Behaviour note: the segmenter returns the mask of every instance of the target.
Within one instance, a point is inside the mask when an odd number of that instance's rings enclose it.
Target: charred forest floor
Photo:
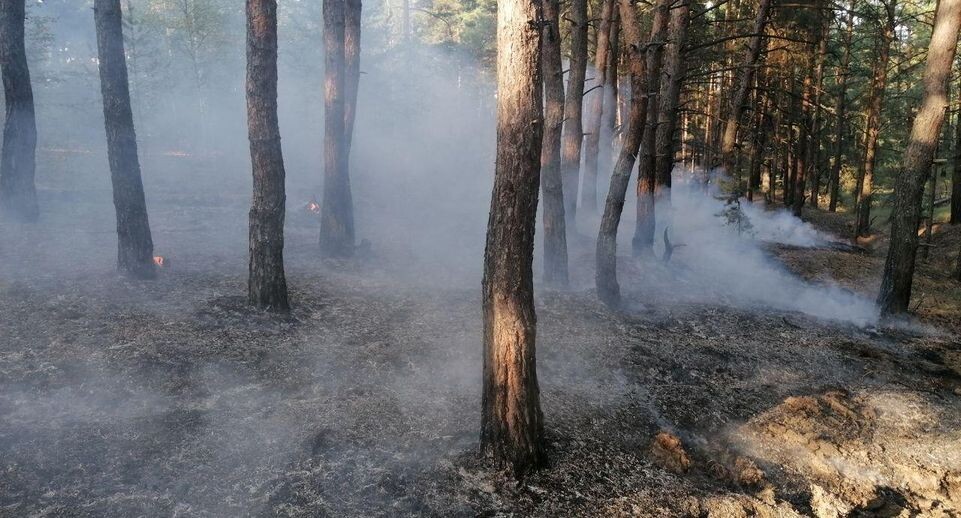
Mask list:
[[[939,227],[931,262],[920,264],[918,320],[892,328],[838,323],[769,308],[694,302],[659,294],[624,312],[609,311],[587,290],[538,292],[538,366],[550,461],[542,471],[518,483],[476,455],[479,424],[481,353],[479,282],[456,283],[425,273],[416,275],[374,251],[348,263],[322,262],[316,255],[314,221],[302,213],[289,216],[287,257],[294,312],[284,319],[245,307],[245,194],[210,196],[165,190],[149,199],[159,253],[168,252],[169,265],[155,281],[128,281],[114,274],[109,192],[78,197],[74,191],[41,190],[44,205],[63,204],[34,227],[0,226],[0,515],[5,516],[674,516],[951,516],[961,513],[961,296],[947,266],[961,245],[961,228]],[[812,284],[833,280],[873,298],[883,258],[883,238],[862,252],[770,246],[769,254]],[[805,217],[821,228],[843,234],[847,216],[808,211]]]

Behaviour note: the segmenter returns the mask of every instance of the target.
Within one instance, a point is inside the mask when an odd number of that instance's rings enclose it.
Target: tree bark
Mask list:
[[[568,259],[563,190],[560,166],[561,137],[564,114],[564,97],[563,70],[561,54],[561,37],[559,29],[559,0],[542,0],[545,26],[542,32],[542,74],[544,79],[545,119],[541,158],[541,170],[543,201],[544,250],[544,281],[546,285],[562,288],[568,286]]]
[[[608,55],[608,70],[606,76],[605,96],[601,130],[602,139],[610,139],[604,143],[608,148],[606,153],[601,156],[608,158],[601,166],[601,170],[612,165],[610,161],[613,154],[612,150],[620,146],[620,136],[616,130],[620,122],[622,109],[619,88],[619,65],[621,53],[620,30],[620,19],[617,6],[617,0],[614,0],[614,12],[612,16],[612,22],[610,40],[610,51]]]
[[[348,165],[349,146],[347,132],[348,74],[346,67],[346,32],[347,0],[323,0],[325,58],[325,90],[324,185],[319,242],[322,254],[329,257],[348,257],[353,254],[355,242],[353,212]]]
[[[788,114],[788,119],[787,134],[789,139],[786,143],[787,157],[788,162],[784,184],[784,203],[787,208],[793,205],[795,180],[797,175],[798,165],[796,143],[798,138],[795,131],[795,124],[796,102],[793,98],[787,102],[791,110]]]
[[[643,85],[646,90],[643,98],[645,118],[640,145],[640,162],[638,166],[637,195],[635,226],[632,242],[632,253],[635,258],[653,254],[653,248],[656,220],[654,194],[656,182],[655,161],[655,139],[657,126],[659,86],[664,49],[670,13],[671,0],[658,0],[654,7],[650,40],[646,54],[646,75]]]
[[[3,0],[0,4],[0,72],[3,81],[5,101],[5,119],[2,150],[0,154],[0,206],[5,214],[16,220],[28,222],[37,220],[39,214],[35,186],[35,156],[37,137],[33,95],[24,41],[25,26],[25,0]]]
[[[764,159],[764,149],[766,141],[767,133],[764,128],[768,109],[768,97],[759,90],[756,101],[758,108],[752,138],[752,154],[747,189],[747,197],[749,201],[753,201],[756,193],[760,190],[761,184],[761,170]]]
[[[733,171],[734,163],[734,154],[737,142],[737,135],[740,122],[747,108],[747,103],[751,87],[758,67],[763,45],[763,37],[770,11],[771,0],[760,0],[754,26],[754,35],[750,38],[749,47],[738,80],[738,86],[731,100],[730,111],[725,122],[721,146],[721,162],[722,174],[728,175]]]
[[[873,76],[870,94],[867,105],[867,117],[865,137],[865,148],[861,174],[858,180],[858,189],[859,193],[855,234],[855,238],[867,235],[870,224],[870,212],[872,200],[873,180],[881,122],[880,118],[887,79],[888,65],[890,57],[890,48],[895,36],[895,12],[896,0],[892,0],[883,4],[886,12],[886,21],[880,34],[878,53],[873,72]]]
[[[659,96],[658,123],[655,140],[656,197],[663,197],[669,201],[675,154],[675,142],[674,135],[677,124],[679,98],[685,69],[681,50],[687,40],[687,31],[690,19],[690,0],[681,0],[672,7],[668,32],[669,36],[664,53],[664,64],[662,71],[661,90]]]
[[[811,206],[817,209],[820,202],[819,198],[822,174],[821,161],[821,103],[824,79],[824,70],[827,54],[827,45],[829,37],[829,17],[821,10],[822,2],[818,2],[820,23],[820,28],[818,36],[819,40],[813,83],[813,104],[810,109],[811,113],[811,132],[808,144],[809,148],[810,172]]]
[[[955,55],[961,23],[961,0],[940,0],[938,6],[928,51],[923,80],[924,92],[920,108],[913,123],[909,140],[895,184],[895,198],[892,213],[891,241],[886,259],[878,300],[881,312],[885,316],[907,312],[910,300],[918,240],[917,232],[920,218],[922,195],[925,181],[930,173],[947,107],[947,85]]]
[[[595,56],[594,88],[598,88],[591,94],[591,102],[588,110],[586,142],[584,152],[584,162],[583,177],[581,189],[581,208],[591,214],[597,213],[597,180],[602,121],[605,101],[605,92],[609,88],[607,75],[614,0],[602,0],[601,18],[597,33]]]
[[[253,197],[249,217],[249,247],[248,300],[254,306],[280,312],[288,311],[289,307],[283,257],[285,208],[285,175],[277,111],[277,0],[247,0],[247,70],[246,87],[248,126],[253,182]]]
[[[108,155],[116,214],[118,241],[118,269],[125,274],[140,278],[154,278],[153,246],[146,207],[131,107],[123,38],[120,0],[95,0],[94,11],[97,37],[100,75]]]
[[[811,94],[813,79],[809,66],[805,66],[809,72],[805,72],[802,88],[801,99],[797,112],[799,116],[798,125],[798,135],[794,183],[792,190],[792,212],[794,216],[801,217],[806,194],[805,188],[809,174],[810,162],[808,139],[810,139],[810,128],[811,120],[810,116]],[[812,66],[813,60],[806,64]]]
[[[356,115],[357,99],[359,87],[360,71],[361,20],[362,10],[362,0],[345,0],[345,64],[344,94],[345,114],[345,143],[348,158],[350,152]]]
[[[801,103],[798,111],[799,117],[799,135],[797,156],[800,161],[796,172],[792,203],[792,213],[797,217],[801,216],[803,207],[806,200],[807,186],[813,184],[814,173],[817,167],[815,160],[815,128],[817,90],[818,56],[817,47],[813,42],[818,40],[823,26],[821,8],[822,4],[821,0],[815,0],[814,4],[817,20],[817,28],[809,27],[806,36],[811,43],[806,45],[806,59],[804,65],[804,76]]]
[[[543,441],[543,419],[540,406],[535,357],[536,319],[534,305],[532,264],[543,124],[538,21],[540,17],[538,0],[502,0],[497,7],[497,157],[485,252],[483,286],[484,344],[481,450],[501,465],[509,467],[516,476],[522,476],[541,465],[545,456]]]
[[[853,33],[855,0],[852,0],[848,11],[843,39],[843,51],[838,73],[838,85],[839,91],[835,109],[836,118],[834,159],[829,180],[829,212],[836,212],[839,194],[841,164],[843,159],[844,139],[848,125],[846,120],[847,114],[847,86],[850,72],[851,49]]]
[[[629,66],[631,85],[630,109],[626,128],[624,132],[623,144],[614,167],[596,246],[596,261],[595,282],[599,298],[607,305],[614,307],[620,304],[620,290],[616,275],[616,238],[631,173],[638,154],[648,107],[647,97],[650,90],[648,83],[650,77],[647,73],[644,47],[642,45],[641,33],[634,6],[631,0],[619,0],[620,17],[622,29],[627,42],[627,58]]]
[[[576,233],[576,215],[580,172],[581,152],[583,140],[583,120],[582,115],[588,51],[588,29],[587,0],[572,0],[570,10],[571,36],[571,52],[569,62],[568,82],[565,103],[561,165],[567,229],[571,234]]]

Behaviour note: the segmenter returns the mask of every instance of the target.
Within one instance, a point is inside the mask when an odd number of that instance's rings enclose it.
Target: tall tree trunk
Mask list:
[[[348,95],[347,90],[348,83],[346,65],[346,0],[323,0],[325,58],[325,122],[324,145],[324,184],[319,245],[323,254],[330,257],[350,257],[353,253],[355,240],[352,202],[348,166],[349,147],[346,129]]]
[[[600,146],[602,121],[604,109],[605,92],[609,86],[607,77],[610,48],[610,37],[613,15],[613,8],[614,0],[602,0],[601,18],[597,33],[595,56],[594,86],[595,90],[592,94],[587,118],[586,141],[584,152],[584,162],[583,177],[581,189],[581,207],[589,214],[597,213],[597,187],[598,161]]]
[[[870,94],[867,105],[867,115],[864,158],[858,184],[859,195],[855,233],[855,238],[867,235],[870,224],[870,212],[872,200],[873,180],[881,122],[880,118],[883,103],[884,91],[886,87],[890,48],[895,36],[895,8],[896,0],[891,0],[883,5],[886,12],[886,21],[880,33],[878,55],[874,65],[873,76]]]
[[[769,102],[769,115],[768,119],[771,143],[771,155],[767,170],[767,189],[765,196],[766,201],[772,204],[776,202],[777,196],[777,182],[778,176],[783,177],[786,170],[786,156],[782,144],[784,140],[782,123],[784,115],[780,107],[778,92],[771,90],[777,86],[778,77],[768,79],[767,98]]]
[[[659,83],[670,12],[671,0],[658,0],[654,7],[651,35],[646,57],[646,77],[643,85],[646,90],[642,101],[646,104],[644,126],[640,146],[640,161],[638,166],[637,195],[635,226],[632,242],[632,253],[634,257],[646,256],[653,253],[653,248],[656,220],[654,194],[656,182],[655,161],[655,139],[657,126]]]
[[[106,135],[118,234],[118,269],[125,274],[140,278],[152,278],[155,274],[155,266],[153,262],[153,246],[149,224],[138,156],[136,136],[134,130],[124,49],[120,0],[95,0],[94,9],[98,48],[99,66]]]
[[[541,158],[541,171],[543,200],[544,250],[544,283],[550,286],[566,287],[568,283],[568,259],[562,178],[560,168],[561,135],[564,115],[564,97],[563,70],[561,54],[561,37],[559,29],[559,0],[543,0],[543,11],[546,24],[541,34],[542,40],[542,72],[544,80],[545,110],[545,119]]]
[[[648,83],[650,77],[647,73],[645,54],[639,25],[632,0],[619,0],[620,18],[627,45],[626,49],[631,81],[631,95],[629,116],[624,133],[623,144],[614,167],[596,246],[596,263],[595,280],[599,298],[610,307],[620,305],[620,291],[616,275],[616,245],[617,231],[623,210],[627,188],[640,145],[648,108],[647,95],[650,90]]]
[[[821,162],[821,124],[822,120],[821,113],[821,103],[824,80],[824,70],[827,54],[827,45],[829,37],[829,25],[830,17],[825,15],[822,9],[822,1],[815,4],[819,7],[820,29],[818,35],[819,41],[814,76],[813,89],[813,105],[811,109],[811,133],[809,143],[809,150],[811,177],[811,207],[819,208],[819,199],[822,173]]]
[[[794,183],[792,205],[792,213],[800,218],[806,197],[806,186],[811,183],[813,172],[816,167],[814,163],[814,145],[813,126],[814,122],[815,72],[817,57],[816,48],[812,42],[807,46],[806,59],[804,65],[804,77],[800,104],[798,112],[799,116],[799,134],[797,156],[799,160]],[[818,32],[813,29],[809,29],[807,35],[810,42],[816,41]],[[816,0],[815,5],[816,10],[820,7],[820,2]],[[818,10],[818,17],[820,20],[820,10]]]
[[[282,312],[289,309],[283,258],[285,207],[285,175],[277,111],[277,0],[247,0],[247,71],[246,86],[248,125],[253,181],[253,198],[249,216],[249,251],[248,300],[254,306]]]
[[[656,197],[664,197],[668,202],[669,200],[675,156],[675,142],[674,135],[677,124],[679,99],[685,70],[682,54],[682,48],[686,42],[688,25],[690,20],[690,0],[682,0],[672,7],[669,28],[669,38],[665,47],[662,72],[661,89],[659,96],[658,122],[655,140]]]
[[[360,71],[361,20],[362,10],[362,0],[345,0],[345,24],[344,41],[345,59],[344,63],[345,69],[344,88],[345,122],[344,137],[348,162],[350,152],[356,115],[357,99],[359,87]]]
[[[734,154],[737,142],[738,127],[746,109],[751,86],[754,82],[754,78],[758,67],[763,45],[763,37],[770,11],[771,0],[760,0],[756,16],[753,35],[750,39],[748,50],[741,68],[736,91],[731,100],[730,111],[725,122],[721,146],[721,166],[723,174],[730,175],[734,166]]]
[[[749,201],[754,201],[755,193],[759,192],[761,185],[761,170],[764,159],[764,150],[767,134],[764,128],[768,109],[768,97],[759,88],[756,103],[758,107],[752,138],[752,154],[750,166],[750,172],[748,180],[747,197]]]
[[[782,183],[782,200],[786,208],[791,206],[793,198],[794,181],[797,167],[795,149],[798,138],[795,131],[796,127],[798,96],[793,82],[789,81],[788,77],[794,77],[797,72],[796,67],[791,67],[784,75],[782,86],[784,97],[784,150],[786,163]]]
[[[829,211],[835,212],[837,208],[840,180],[840,173],[843,156],[844,138],[848,127],[847,120],[847,86],[850,73],[851,48],[852,42],[854,19],[854,10],[856,6],[856,1],[852,0],[849,6],[843,38],[843,51],[840,65],[838,71],[838,85],[839,91],[835,109],[836,119],[836,128],[834,158],[829,180]]]
[[[806,152],[806,138],[808,137],[807,124],[803,106],[806,102],[802,101],[800,109],[800,119],[798,122],[798,139],[795,144],[793,179],[791,194],[791,202],[792,214],[797,217],[801,217],[805,196],[805,176],[808,166]],[[809,84],[804,84],[802,87],[806,93]]]
[[[572,0],[570,10],[571,36],[568,81],[564,113],[565,123],[563,127],[561,165],[567,229],[572,235],[576,233],[576,221],[577,199],[579,184],[581,153],[583,138],[583,101],[585,86],[588,46],[588,29],[587,0]]]
[[[703,155],[701,163],[704,170],[704,179],[705,189],[712,175],[712,170],[715,158],[712,136],[713,132],[714,120],[718,115],[713,109],[712,95],[714,90],[714,74],[711,74],[708,79],[707,91],[705,95],[705,119],[703,143]]]
[[[930,173],[948,103],[947,86],[961,28],[961,0],[940,0],[938,6],[928,51],[923,80],[924,92],[920,108],[913,123],[909,140],[895,184],[895,198],[892,213],[891,241],[887,255],[878,300],[882,315],[888,315],[907,312],[909,306],[918,240],[917,232],[920,218],[921,200],[925,181]]]
[[[3,0],[0,4],[0,72],[3,81],[5,101],[5,120],[2,149],[0,156],[0,207],[6,215],[21,221],[35,221],[38,217],[38,207],[35,186],[35,154],[37,138],[33,95],[26,55],[24,38],[25,28],[25,0]]]
[[[796,144],[797,138],[794,125],[794,111],[792,108],[792,112],[788,114],[789,118],[787,129],[788,140],[785,145],[788,163],[787,164],[786,176],[784,180],[784,191],[783,200],[786,207],[793,206],[793,201],[795,180],[797,173],[797,163]],[[796,103],[791,99],[788,104],[793,108]]]
[[[619,98],[619,63],[621,54],[620,29],[620,20],[617,7],[617,0],[614,0],[614,11],[612,19],[610,42],[610,51],[608,55],[608,70],[606,75],[607,85],[605,89],[605,96],[601,130],[602,139],[606,139],[607,151],[600,156],[606,159],[602,168],[611,167],[613,149],[620,147],[620,137],[617,133],[617,126],[620,122],[621,102]]]
[[[497,142],[496,166],[485,252],[483,285],[484,349],[481,449],[498,463],[510,467],[517,476],[530,472],[544,461],[543,423],[536,372],[535,353],[536,318],[534,304],[532,264],[543,124],[539,34],[534,21],[540,19],[539,0],[501,0],[497,9]]]

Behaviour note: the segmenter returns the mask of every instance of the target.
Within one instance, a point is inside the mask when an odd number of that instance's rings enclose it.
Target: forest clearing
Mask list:
[[[0,170],[0,517],[239,516],[545,516],[836,517],[961,515],[961,118],[957,48],[961,24],[961,0],[807,0],[791,4],[770,0],[480,0],[317,1],[217,0],[0,0],[0,58],[5,108]]]
[[[762,294],[772,286],[703,286],[697,277],[683,278],[703,251],[695,242],[678,250],[673,262],[652,272],[628,265],[622,275],[633,280],[626,292],[646,293],[643,304],[611,313],[587,291],[538,293],[539,371],[551,464],[519,485],[475,456],[480,382],[476,285],[467,276],[430,282],[407,264],[372,255],[348,266],[338,262],[318,265],[311,244],[317,220],[304,209],[287,226],[290,241],[309,243],[286,250],[294,310],[283,320],[249,309],[243,298],[243,192],[182,189],[193,170],[166,177],[152,206],[170,261],[154,281],[127,280],[106,270],[91,275],[92,262],[109,260],[111,229],[83,232],[110,203],[90,204],[90,193],[51,192],[49,221],[21,236],[4,229],[3,243],[43,242],[43,254],[3,247],[1,296],[3,348],[0,359],[3,470],[0,509],[4,515],[122,516],[353,515],[701,515],[799,515],[904,510],[948,514],[959,505],[958,439],[961,351],[955,337],[961,321],[959,289],[944,280],[945,264],[924,265],[917,280],[925,293],[916,322],[889,330],[864,322],[852,306],[835,320],[814,317]],[[884,254],[770,243],[759,246],[785,285],[794,275],[825,298],[832,278],[865,305],[879,277]],[[851,222],[847,214],[807,213],[825,236]],[[952,249],[961,242],[959,229],[943,225],[935,244]],[[661,431],[682,441],[677,450],[654,446]],[[590,284],[590,272],[573,270],[572,284]],[[746,280],[763,272],[727,272]],[[190,159],[168,159],[170,171]]]

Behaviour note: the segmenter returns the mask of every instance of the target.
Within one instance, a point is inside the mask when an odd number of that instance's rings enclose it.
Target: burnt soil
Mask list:
[[[40,190],[47,213],[38,225],[0,224],[0,516],[529,516],[953,516],[961,511],[961,346],[954,335],[960,321],[944,265],[922,265],[920,320],[893,328],[860,327],[759,308],[652,300],[633,310],[615,313],[601,306],[589,290],[538,291],[538,367],[550,462],[542,471],[517,483],[477,456],[481,367],[479,277],[459,284],[412,269],[373,250],[348,263],[322,262],[315,253],[315,221],[295,211],[289,216],[287,258],[294,311],[286,318],[249,310],[244,303],[246,194],[216,196],[155,188],[150,201],[158,252],[168,251],[169,264],[155,281],[125,280],[111,270],[114,243],[108,191]],[[876,287],[883,247],[861,253],[772,247],[771,254],[812,283],[831,278],[869,296]],[[944,257],[961,241],[961,232],[943,227]]]

